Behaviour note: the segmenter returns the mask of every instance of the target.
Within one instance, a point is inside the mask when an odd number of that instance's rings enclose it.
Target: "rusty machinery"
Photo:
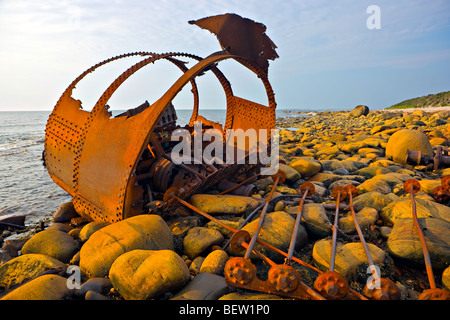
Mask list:
[[[225,134],[226,129],[267,129],[269,133],[275,126],[275,97],[268,79],[268,59],[272,60],[278,57],[275,50],[276,46],[265,33],[266,29],[264,25],[234,14],[225,14],[188,22],[215,33],[223,50],[202,58],[192,54],[175,52],[168,53],[138,52],[119,55],[103,61],[86,70],[71,83],[61,96],[48,119],[45,137],[44,162],[52,179],[73,197],[73,204],[79,214],[91,220],[115,222],[145,212],[146,205],[157,199],[165,201],[164,212],[172,212],[180,204],[168,196],[167,190],[184,199],[221,181],[225,178],[236,176],[259,166],[254,164],[210,164],[174,164],[169,156],[173,145],[169,144],[171,134],[176,128],[176,115],[171,102],[187,83],[191,84],[194,102],[192,115],[186,128],[192,132],[195,121],[202,121],[203,128],[217,128]],[[182,75],[158,100],[151,104],[147,102],[113,118],[107,104],[114,91],[136,72],[161,60],[167,60],[181,70]],[[72,91],[86,75],[111,62],[132,56],[144,58],[116,78],[101,96],[90,112],[82,109],[81,101],[72,98]],[[216,65],[227,59],[233,59],[251,71],[261,80],[267,94],[268,107],[234,95],[230,84]],[[199,115],[199,97],[195,79],[210,70],[215,76],[225,92],[227,108],[224,127]],[[195,64],[189,69],[181,59],[192,59]]]

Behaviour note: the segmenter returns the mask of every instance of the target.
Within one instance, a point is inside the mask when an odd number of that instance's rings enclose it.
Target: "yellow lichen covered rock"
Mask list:
[[[228,254],[223,250],[215,250],[206,256],[206,257],[202,263],[199,271],[200,273],[207,272],[214,274],[221,275],[223,275],[223,270],[224,272],[225,265],[228,259]]]
[[[60,261],[42,254],[23,254],[11,260],[0,266],[0,289],[9,289],[11,286],[22,283],[25,279],[32,279],[50,269],[61,269],[61,272],[65,272],[66,266]]]
[[[352,279],[361,264],[368,263],[368,261],[362,244],[357,242],[344,244],[337,242],[336,247],[335,267],[335,271],[341,274],[348,280]],[[332,246],[332,241],[329,239],[324,239],[316,242],[313,248],[312,256],[316,264],[323,270],[328,270],[329,266]],[[367,245],[375,265],[381,268],[385,259],[385,253],[383,250],[372,244],[368,243]]]
[[[322,168],[322,167],[321,163],[313,159],[306,157],[302,157],[297,159],[290,164],[290,166],[299,172],[302,177],[309,177],[314,175],[319,172]]]
[[[72,290],[68,288],[67,283],[67,279],[61,276],[55,275],[49,274],[51,275],[44,275],[36,278],[12,291],[3,297],[2,300],[63,300],[69,298],[73,294]]]
[[[421,243],[412,218],[399,219],[395,224],[388,238],[387,245],[389,253],[396,257],[419,264],[424,265],[424,257]],[[450,257],[450,223],[439,219],[431,218],[419,218],[419,223],[423,231],[430,257],[433,268],[442,269],[449,265]]]
[[[124,253],[135,249],[154,250],[173,249],[173,236],[168,226],[160,216],[156,215],[138,215],[107,226],[93,233],[80,250],[80,269],[90,277],[103,277],[108,275],[109,270],[115,259]]]
[[[396,162],[404,164],[406,163],[407,150],[417,151],[420,150],[423,155],[433,156],[434,155],[432,147],[427,137],[423,132],[415,130],[403,129],[396,132],[390,137],[386,147],[386,157],[395,161]]]
[[[430,217],[450,222],[450,208],[442,204],[432,201],[416,197],[416,211],[418,218],[426,218]],[[398,200],[391,203],[384,207],[381,213],[381,217],[386,221],[391,224],[395,224],[399,219],[408,218],[412,218],[412,206],[410,198],[402,198]]]
[[[111,267],[109,277],[114,287],[122,297],[128,300],[143,300],[158,297],[167,292],[171,292],[179,289],[186,284],[190,277],[188,267],[181,257],[171,250],[133,250],[122,255],[116,259]]]
[[[280,211],[266,214],[258,239],[262,240],[286,252],[288,250],[295,222],[295,219],[285,212]],[[279,260],[285,258],[280,255],[274,253],[262,246],[257,244],[255,247],[258,251],[262,252],[273,260]],[[300,225],[298,233],[296,246],[300,247],[306,243],[307,239],[307,234],[305,229]],[[247,224],[243,229],[253,235],[258,227],[259,222],[259,218]]]
[[[22,249],[22,254],[43,254],[51,257],[58,260],[66,263],[70,261],[74,254],[78,251],[79,247],[77,243],[73,238],[73,237],[66,233],[58,230],[50,229],[39,232],[29,239],[24,245]]]
[[[184,237],[183,242],[184,252],[189,258],[193,259],[198,256],[202,254],[205,250],[216,244],[220,244],[224,239],[223,235],[217,230],[209,228],[201,227],[194,227],[188,231],[187,235]]]
[[[258,201],[250,197],[239,196],[233,195],[222,195],[200,194],[196,194],[191,197],[191,204],[203,211],[210,214],[241,214],[246,212],[250,207],[250,210],[255,208],[259,205]]]

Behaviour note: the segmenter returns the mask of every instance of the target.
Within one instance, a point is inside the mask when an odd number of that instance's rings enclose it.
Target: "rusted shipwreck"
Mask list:
[[[179,204],[170,194],[185,199],[229,177],[235,177],[258,166],[247,164],[186,164],[175,165],[170,159],[170,135],[176,128],[176,114],[171,102],[187,83],[191,83],[193,98],[193,111],[187,128],[192,129],[195,121],[202,121],[204,130],[209,127],[219,128],[223,133],[227,129],[273,129],[275,125],[275,111],[276,105],[274,93],[268,79],[268,61],[277,58],[276,46],[265,33],[265,25],[233,14],[225,14],[188,22],[215,33],[223,49],[204,58],[188,53],[172,52],[168,53],[138,52],[123,54],[103,61],[87,69],[70,84],[59,99],[50,115],[46,126],[44,158],[46,167],[52,179],[73,197],[74,207],[79,214],[91,220],[115,222],[144,212],[147,204],[156,199],[164,201],[164,212],[172,212]],[[129,77],[142,68],[150,66],[161,60],[169,61],[182,72],[181,76],[159,99],[151,104],[147,103],[114,117],[108,110],[108,101],[114,93]],[[98,100],[90,112],[82,109],[81,101],[72,98],[72,91],[86,75],[111,62],[131,56],[140,56],[144,58],[126,70],[115,79]],[[219,62],[233,59],[255,74],[261,80],[267,94],[268,105],[262,105],[234,95],[230,83],[218,67]],[[207,72],[212,72],[225,92],[227,108],[224,127],[206,119],[199,114],[199,100],[196,78]],[[194,65],[189,69],[181,59],[194,60]]]

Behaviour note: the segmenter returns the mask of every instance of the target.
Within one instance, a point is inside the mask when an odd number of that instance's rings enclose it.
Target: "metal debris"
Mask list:
[[[191,131],[196,120],[202,121],[203,129],[215,128],[224,133],[228,129],[267,129],[269,133],[275,126],[275,97],[267,76],[268,59],[276,59],[275,45],[264,33],[265,29],[263,25],[235,15],[226,15],[202,19],[194,23],[207,28],[214,21],[220,21],[214,31],[226,49],[212,54],[205,58],[186,53],[172,53],[134,52],[113,57],[92,66],[75,79],[63,93],[49,117],[46,127],[44,161],[51,178],[73,197],[73,204],[78,213],[92,220],[114,222],[146,212],[146,205],[155,200],[164,200],[164,213],[169,214],[180,204],[168,195],[174,193],[183,199],[217,184],[224,179],[237,176],[242,173],[253,175],[252,169],[259,166],[252,164],[174,164],[169,155],[174,143],[169,143],[172,132],[179,127],[176,123],[177,117],[172,101],[188,82],[191,86],[194,99],[193,112],[187,129]],[[159,99],[152,103],[148,102],[115,117],[109,111],[108,100],[121,85],[138,70],[162,60],[167,60],[176,66],[183,74]],[[100,97],[90,112],[82,109],[82,101],[72,98],[72,91],[86,75],[109,63],[132,56],[144,58],[119,75]],[[230,83],[216,66],[223,60],[234,59],[256,75],[262,82],[267,94],[268,107],[234,95]],[[199,102],[198,91],[195,78],[209,71],[214,74],[224,90],[227,104],[226,121],[224,127],[199,115]],[[181,58],[194,60],[194,65],[189,69]]]

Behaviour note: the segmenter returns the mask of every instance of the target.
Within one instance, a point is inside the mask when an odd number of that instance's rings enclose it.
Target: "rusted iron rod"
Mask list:
[[[330,261],[329,271],[334,271],[335,263],[336,250],[337,240],[338,225],[339,211],[341,196],[344,198],[342,200],[346,198],[346,192],[344,188],[340,187],[335,187],[332,192],[333,196],[336,200],[336,207],[335,214],[334,223],[332,227],[332,248],[331,252]]]
[[[373,275],[376,279],[380,279],[381,275],[378,274],[377,270],[373,266],[375,265],[364,237],[361,229],[359,224],[357,220],[356,214],[354,210],[353,201],[353,194],[357,194],[357,190],[355,186],[351,185],[347,185],[345,188],[347,189],[347,193],[349,197],[349,205],[350,209],[355,225],[357,232],[364,249],[365,254],[369,263],[369,266]]]
[[[254,246],[255,246],[258,237],[261,229],[264,222],[267,209],[276,187],[280,181],[283,183],[286,177],[282,171],[278,171],[275,175],[275,179],[274,184],[267,198],[259,219],[258,225],[256,230],[254,234],[253,235],[246,252],[244,256],[244,258],[249,259]]]
[[[294,227],[291,238],[290,245],[288,251],[288,255],[285,262],[286,264],[290,264],[292,260],[293,255],[296,241],[298,235],[298,231],[302,215],[303,207],[305,201],[308,194],[309,192],[311,195],[315,193],[315,188],[313,184],[309,182],[306,182],[301,185],[301,191],[304,191],[303,195],[300,201],[298,208],[297,215]]]
[[[405,191],[409,192],[411,200],[412,206],[412,213],[414,224],[420,240],[423,252],[426,269],[427,274],[431,290],[436,288],[436,286],[431,261],[427,245],[424,235],[419,223],[417,215],[416,203],[415,199],[414,194],[420,190],[420,185],[417,180],[411,179],[405,181],[404,186]]]

